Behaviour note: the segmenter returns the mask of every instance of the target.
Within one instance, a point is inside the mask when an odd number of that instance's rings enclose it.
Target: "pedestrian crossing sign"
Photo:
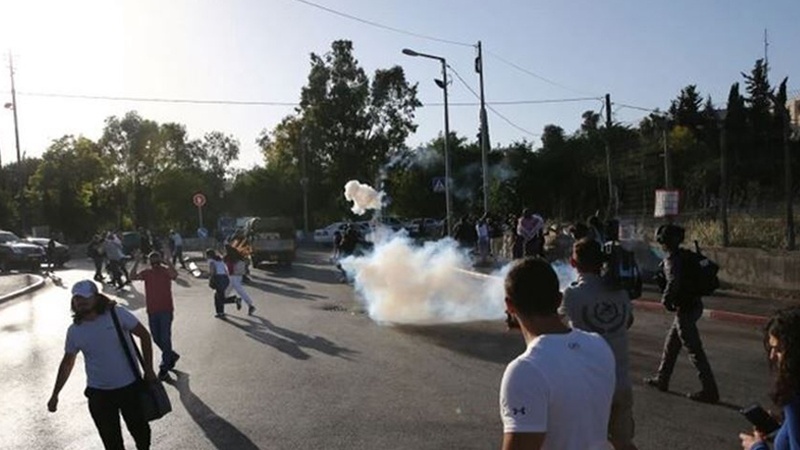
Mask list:
[[[433,192],[437,193],[441,193],[445,192],[445,178],[443,177],[434,177],[432,180],[432,186]]]

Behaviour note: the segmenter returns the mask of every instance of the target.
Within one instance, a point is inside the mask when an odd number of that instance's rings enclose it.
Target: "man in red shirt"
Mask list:
[[[171,289],[172,281],[176,279],[178,274],[171,262],[169,257],[163,260],[160,253],[154,251],[148,256],[151,267],[138,272],[139,257],[135,257],[135,262],[130,274],[132,280],[143,280],[145,285],[145,293],[146,309],[148,314],[150,331],[154,341],[161,351],[162,355],[158,377],[162,379],[167,379],[169,370],[173,369],[180,356],[172,349],[171,329],[174,309],[173,298]]]

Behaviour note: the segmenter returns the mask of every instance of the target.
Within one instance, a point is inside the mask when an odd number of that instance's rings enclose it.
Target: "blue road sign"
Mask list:
[[[208,231],[206,228],[202,227],[201,227],[197,229],[197,234],[198,238],[204,239],[208,237]]]
[[[437,193],[441,193],[445,192],[445,177],[434,177],[432,180],[432,188],[433,192]]]

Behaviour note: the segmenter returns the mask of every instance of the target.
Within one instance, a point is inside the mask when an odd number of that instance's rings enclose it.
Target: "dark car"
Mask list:
[[[63,267],[66,262],[70,260],[71,256],[69,247],[68,246],[57,241],[55,241],[54,264],[55,262],[56,267]],[[45,256],[49,242],[49,238],[28,237],[23,240],[41,247],[45,250]]]
[[[45,252],[43,248],[37,245],[23,241],[18,236],[11,232],[0,230],[0,272],[6,272],[12,269],[18,269],[38,271],[45,258]]]

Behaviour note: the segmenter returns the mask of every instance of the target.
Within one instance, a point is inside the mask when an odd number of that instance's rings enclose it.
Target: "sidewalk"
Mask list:
[[[0,274],[0,303],[32,291],[44,285],[45,279],[39,274],[22,273]]]

